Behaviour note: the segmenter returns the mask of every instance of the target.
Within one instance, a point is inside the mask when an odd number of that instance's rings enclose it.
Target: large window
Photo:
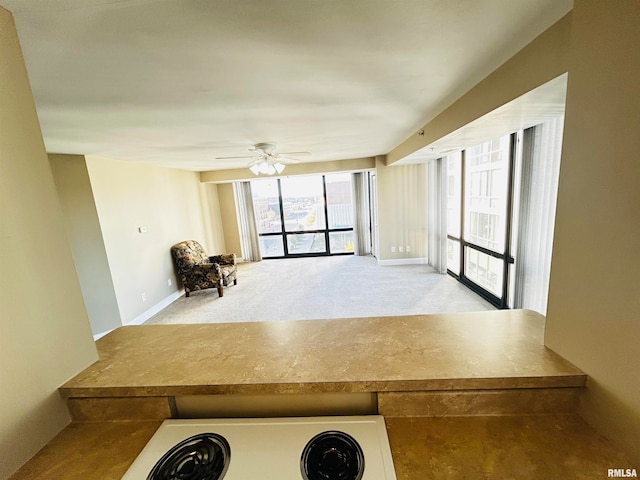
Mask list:
[[[447,252],[447,271],[499,308],[528,308],[546,315],[546,307],[553,238],[553,231],[561,152],[563,116],[519,132],[496,138],[440,159],[446,166]]]
[[[470,148],[447,158],[447,265],[449,272],[499,307],[507,307],[507,280],[508,266],[513,260],[508,247],[511,243],[510,237],[512,176],[515,151],[514,147],[516,138],[514,134],[500,137]]]
[[[344,254],[353,253],[353,211],[351,173],[326,175],[286,177],[281,179],[270,179],[256,180],[251,182],[260,247],[263,258],[276,258],[296,256],[310,256]]]

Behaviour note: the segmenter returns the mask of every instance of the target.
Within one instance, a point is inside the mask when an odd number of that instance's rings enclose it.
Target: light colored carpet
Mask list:
[[[189,298],[182,297],[146,322],[149,324],[196,323],[299,320],[462,312],[495,310],[491,305],[449,276],[438,274],[430,267],[423,265],[379,266],[374,257],[349,256],[297,258],[238,264],[238,285],[224,288],[224,297],[219,298],[216,289],[193,292]]]

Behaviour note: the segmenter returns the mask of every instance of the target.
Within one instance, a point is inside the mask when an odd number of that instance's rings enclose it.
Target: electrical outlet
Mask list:
[[[147,299],[146,294],[147,293],[141,293],[141,296],[142,302],[146,302]]]
[[[402,253],[403,252],[403,248],[401,245],[399,248],[399,252]]]
[[[410,247],[411,246],[407,245],[405,250],[408,254],[410,251]]]
[[[168,286],[172,286],[172,281],[173,280],[169,279],[167,280]]]
[[[394,246],[391,247],[391,252],[394,253],[396,252],[396,247]]]

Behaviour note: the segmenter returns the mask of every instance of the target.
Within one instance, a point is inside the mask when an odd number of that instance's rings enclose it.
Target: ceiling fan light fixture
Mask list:
[[[289,152],[281,154],[275,152],[276,147],[274,144],[260,143],[249,149],[253,153],[252,157],[216,157],[219,159],[228,159],[253,158],[253,161],[249,163],[248,167],[254,175],[268,175],[281,174],[284,170],[288,162],[300,162],[295,158],[281,155],[312,155],[308,152]]]
[[[284,170],[286,166],[282,163],[273,159],[266,159],[264,158],[259,160],[254,164],[249,166],[249,169],[256,175],[262,174],[267,175],[272,175],[276,173],[281,174]]]
[[[263,174],[267,174],[268,172],[268,165],[265,160],[261,160],[258,164],[258,167],[259,173]]]

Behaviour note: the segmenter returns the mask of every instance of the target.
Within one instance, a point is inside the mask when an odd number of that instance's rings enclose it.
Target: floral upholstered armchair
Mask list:
[[[185,296],[189,298],[190,292],[210,288],[217,288],[220,297],[223,297],[223,285],[228,286],[232,282],[237,286],[237,276],[236,255],[232,253],[212,256],[208,256],[201,245],[196,240],[187,240],[172,246],[171,251],[185,290]]]

